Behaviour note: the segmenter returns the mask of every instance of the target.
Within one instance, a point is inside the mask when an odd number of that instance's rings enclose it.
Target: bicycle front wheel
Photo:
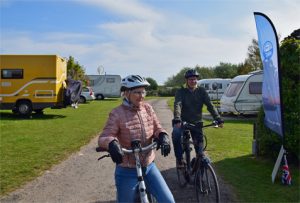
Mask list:
[[[186,164],[183,165],[185,166],[181,168],[177,168],[177,176],[178,182],[180,187],[185,187],[188,182],[188,173]]]
[[[196,173],[195,180],[195,185],[197,201],[200,202],[220,202],[220,194],[219,187],[216,174],[215,173],[212,167],[208,162],[205,166],[200,166]]]

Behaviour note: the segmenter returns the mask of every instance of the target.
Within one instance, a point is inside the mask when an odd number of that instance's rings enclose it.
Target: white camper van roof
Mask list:
[[[239,75],[235,77],[230,81],[232,82],[239,82],[246,81],[250,76],[255,75],[263,74],[263,71],[262,70],[258,70],[258,71],[249,72],[248,74],[244,75]]]

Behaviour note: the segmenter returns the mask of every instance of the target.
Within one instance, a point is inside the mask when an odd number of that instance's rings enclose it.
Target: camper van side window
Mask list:
[[[252,94],[262,94],[262,82],[250,82],[249,85],[249,93]]]
[[[106,78],[106,82],[109,83],[115,83],[115,78]]]
[[[204,85],[205,90],[209,90],[209,85],[210,84],[206,83]]]
[[[89,86],[95,86],[95,80],[89,80]]]
[[[23,69],[2,69],[1,72],[1,79],[23,79]]]

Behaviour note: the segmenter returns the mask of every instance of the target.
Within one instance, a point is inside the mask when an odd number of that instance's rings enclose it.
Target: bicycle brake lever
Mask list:
[[[104,155],[98,158],[98,161],[106,157],[110,157],[110,154],[105,154],[107,155]]]

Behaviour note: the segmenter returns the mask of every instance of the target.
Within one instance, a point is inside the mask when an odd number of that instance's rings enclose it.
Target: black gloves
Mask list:
[[[172,121],[172,126],[176,125],[177,123],[181,123],[181,119],[179,118],[174,118]]]
[[[223,124],[224,122],[224,120],[220,118],[218,118],[214,120],[214,123],[217,125]]]
[[[168,136],[165,132],[161,132],[159,135],[157,142],[157,151],[160,147],[161,151],[161,154],[165,157],[170,153],[171,149],[170,142]]]
[[[122,162],[122,158],[124,154],[119,143],[117,142],[119,141],[114,140],[109,143],[109,147],[108,151],[110,154],[112,160],[117,164],[123,163]]]

